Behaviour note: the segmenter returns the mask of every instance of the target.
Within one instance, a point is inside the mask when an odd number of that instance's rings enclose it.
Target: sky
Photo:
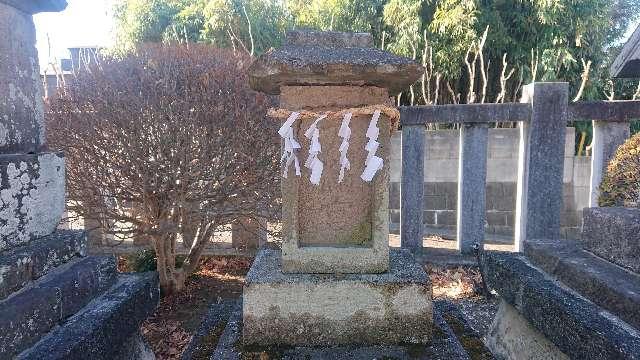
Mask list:
[[[36,38],[41,70],[52,60],[65,58],[69,58],[67,48],[85,46],[102,46],[107,47],[113,44],[113,23],[112,16],[113,0],[67,0],[68,6],[64,11],[57,13],[41,13],[34,16],[36,31]],[[49,51],[49,42],[51,46],[51,51]]]
[[[57,59],[59,64],[59,59],[68,58],[67,47],[96,46],[108,47],[114,43],[112,11],[114,0],[68,0],[68,7],[63,12],[55,13],[42,13],[34,16],[37,34],[37,46],[39,54],[41,70],[51,61]],[[629,37],[638,24],[631,25],[624,40]],[[49,42],[51,50],[49,51]]]

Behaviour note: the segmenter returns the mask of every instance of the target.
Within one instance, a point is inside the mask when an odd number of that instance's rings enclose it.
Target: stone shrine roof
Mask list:
[[[394,55],[388,52],[371,47],[373,42],[370,34],[306,31],[293,31],[288,33],[284,46],[278,49],[272,49],[258,58],[250,68],[249,81],[253,89],[271,94],[280,94],[280,86],[293,85],[338,85],[375,86],[388,89],[391,96],[397,94],[419,79],[423,72],[422,66],[410,59]]]
[[[611,66],[610,71],[611,76],[615,78],[640,78],[640,26],[638,26],[632,35],[624,46],[622,50]]]
[[[33,14],[43,12],[58,12],[64,10],[67,6],[67,0],[0,0],[0,2],[17,9],[21,11],[29,14]]]

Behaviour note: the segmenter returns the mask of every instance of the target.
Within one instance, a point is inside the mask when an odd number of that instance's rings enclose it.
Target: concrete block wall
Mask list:
[[[456,222],[459,137],[459,130],[426,131],[424,163],[424,225],[428,228],[455,230]],[[515,218],[517,167],[519,136],[519,129],[489,129],[486,199],[486,233],[505,235],[513,235]],[[565,148],[563,207],[561,222],[563,237],[575,238],[579,233],[582,209],[588,206],[589,197],[590,157],[573,157],[575,144],[575,129],[567,128]],[[390,172],[390,201],[389,205],[391,229],[397,231],[400,223],[401,142],[401,132],[397,131],[392,138]]]

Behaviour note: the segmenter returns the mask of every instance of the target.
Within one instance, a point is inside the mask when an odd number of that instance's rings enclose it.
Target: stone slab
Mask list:
[[[293,347],[282,346],[276,347],[244,346],[242,340],[243,326],[241,304],[238,303],[227,324],[215,350],[211,356],[210,360],[224,360],[248,358],[261,358],[265,357],[279,359],[299,359],[322,360],[327,359],[344,360],[397,359],[427,359],[432,360],[471,359],[443,318],[436,310],[433,314],[433,335],[429,344],[382,345],[360,346],[355,345],[345,346],[299,346]]]
[[[640,209],[634,208],[612,207],[598,207],[596,208],[585,208],[583,211],[583,227],[581,240],[583,248],[601,257],[640,274]]]
[[[17,292],[0,302],[0,328],[4,330],[0,332],[0,358],[12,357],[35,343],[53,328],[78,311],[111,286],[116,278],[116,265],[114,257],[88,257],[70,262],[57,268],[30,285]]]
[[[62,264],[79,255],[84,255],[86,244],[86,235],[84,231],[66,230],[59,230],[49,235],[37,239],[25,246],[10,250],[0,254],[0,300],[4,299],[13,292],[18,290],[31,281],[37,279],[45,274],[51,269]]]
[[[67,4],[67,0],[0,0],[0,3],[8,5],[19,10],[28,14],[33,14],[43,12],[58,12],[62,11],[66,8]]]
[[[102,295],[94,300],[60,326],[54,330],[36,344],[19,355],[17,359],[52,360],[94,359],[93,360],[124,358],[121,349],[136,335],[143,320],[153,313],[159,301],[159,284],[156,272],[149,272],[140,274],[120,275],[116,283]]]
[[[281,272],[281,254],[275,250],[265,249],[258,254],[246,278],[243,293],[243,336],[245,344],[264,345],[280,344],[287,345],[318,345],[428,343],[432,336],[432,305],[430,280],[422,267],[416,263],[407,251],[390,251],[390,271],[380,274],[289,274]]]
[[[365,45],[367,41],[355,40],[353,35],[349,34],[342,35],[353,39],[345,41],[333,35],[325,35],[321,32],[307,31],[307,35],[300,31],[292,33],[292,40],[287,39],[283,47],[269,51],[259,57],[249,68],[249,81],[252,88],[269,94],[279,94],[281,86],[302,85],[341,85],[374,86],[388,89],[390,94],[394,96],[419,79],[423,72],[423,67],[413,60],[371,47],[337,47],[337,45]],[[299,45],[304,41],[306,45]]]
[[[495,356],[501,359],[526,360],[536,360],[540,359],[553,360],[569,360],[568,356],[560,351],[552,342],[547,339],[528,322],[515,308],[504,301],[501,301],[496,315],[492,324],[486,341],[487,345]]]
[[[562,352],[571,358],[580,359],[640,359],[640,332],[610,313],[584,298],[574,291],[564,287],[527,261],[524,256],[511,253],[485,253],[482,262],[488,284],[492,288],[539,332]]]
[[[25,244],[35,238],[51,234],[55,230],[59,223],[65,208],[65,163],[62,153],[51,152],[34,154],[0,154],[0,199],[2,203],[0,210],[0,252]]]
[[[583,250],[576,241],[564,240],[536,240],[525,242],[524,251],[528,259],[537,266],[583,296],[609,311],[636,328],[640,330],[640,275],[631,272]]]

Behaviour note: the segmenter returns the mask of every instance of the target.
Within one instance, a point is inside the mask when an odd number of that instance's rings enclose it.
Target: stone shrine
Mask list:
[[[264,53],[250,68],[250,83],[255,90],[280,95],[280,109],[271,111],[270,116],[292,126],[286,147],[297,142],[301,148],[292,147],[296,159],[283,166],[282,192],[283,196],[283,251],[265,249],[260,252],[247,276],[243,293],[243,340],[245,344],[320,345],[426,343],[430,342],[433,318],[430,281],[422,267],[414,262],[410,254],[399,250],[390,252],[388,245],[388,193],[390,133],[396,128],[399,115],[390,98],[414,82],[422,75],[423,69],[416,62],[374,48],[371,34],[306,31],[288,32],[284,47]],[[313,173],[303,165],[313,142],[304,134],[315,125],[321,150],[316,155],[323,165],[316,185],[311,180]],[[383,164],[368,182],[365,169],[374,155]],[[379,143],[370,151],[371,138]],[[343,165],[345,156],[350,166]]]

